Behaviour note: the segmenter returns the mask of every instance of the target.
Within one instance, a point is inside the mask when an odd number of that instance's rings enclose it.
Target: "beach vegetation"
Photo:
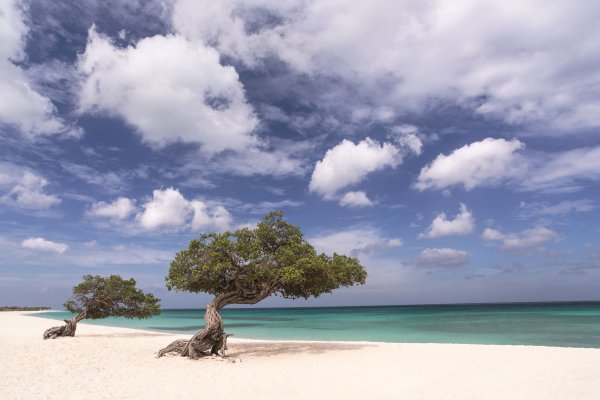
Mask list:
[[[282,211],[275,211],[268,214],[253,228],[244,228],[231,232],[202,234],[190,242],[188,248],[177,253],[171,264],[166,280],[166,285],[169,290],[210,293],[215,298],[206,306],[205,327],[188,340],[177,340],[158,352],[158,357],[170,353],[195,359],[207,354],[224,355],[228,335],[224,331],[224,324],[219,312],[224,306],[238,304],[256,304],[274,294],[289,299],[317,297],[340,287],[346,287],[365,283],[367,272],[357,259],[335,253],[331,256],[317,252],[311,244],[305,240],[300,229],[284,220]]]
[[[136,282],[133,278],[125,279],[118,275],[103,276],[95,275],[85,275],[82,282],[73,288],[73,295],[64,305],[67,310],[75,314],[73,318],[66,320],[64,326],[50,328],[44,332],[43,339],[74,336],[77,323],[84,319],[100,319],[112,317],[138,318],[143,319],[160,314],[160,300],[149,293],[145,293],[140,289],[136,288]]]

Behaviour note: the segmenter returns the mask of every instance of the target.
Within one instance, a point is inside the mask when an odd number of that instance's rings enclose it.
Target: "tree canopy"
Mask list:
[[[312,245],[304,239],[300,229],[284,220],[282,211],[274,211],[265,216],[254,229],[244,228],[231,232],[202,234],[199,238],[191,241],[188,248],[177,253],[171,264],[166,283],[168,290],[210,293],[217,296],[231,293],[229,304],[253,304],[272,294],[280,295],[285,298],[302,298],[317,297],[342,286],[346,287],[365,283],[367,273],[357,259],[337,254],[330,255],[318,254]]]
[[[117,275],[111,275],[106,277],[95,275],[84,275],[83,282],[73,287],[73,296],[64,305],[66,309],[76,314],[85,313],[85,318],[92,319],[100,319],[112,316],[121,316],[127,318],[146,318],[160,314],[160,299],[156,299],[153,295],[136,288],[136,282],[133,278],[125,279]]]
[[[292,299],[317,297],[342,286],[346,287],[365,283],[367,273],[357,259],[337,254],[318,254],[312,245],[304,239],[300,229],[284,220],[282,211],[268,213],[254,229],[244,228],[231,232],[202,234],[199,238],[191,241],[188,248],[177,253],[171,264],[166,280],[168,290],[211,293],[216,297],[206,306],[204,328],[188,340],[178,339],[159,351],[157,356],[173,353],[194,359],[209,354],[224,354],[227,347],[227,335],[224,331],[224,323],[218,311],[229,304],[255,304],[273,294]]]

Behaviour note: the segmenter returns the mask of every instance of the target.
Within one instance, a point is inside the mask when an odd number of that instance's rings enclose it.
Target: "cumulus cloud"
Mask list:
[[[80,112],[104,113],[121,117],[138,131],[144,141],[156,147],[161,147],[177,141],[200,144],[205,152],[216,152],[228,149],[242,150],[258,142],[252,134],[258,123],[251,106],[246,102],[244,89],[234,68],[220,64],[220,55],[215,49],[206,46],[200,41],[190,41],[179,35],[157,36],[145,38],[128,48],[117,48],[109,39],[102,36],[92,27],[89,32],[88,42],[84,53],[79,60],[78,69],[84,78],[79,96]]]
[[[566,131],[599,126],[597,115],[600,109],[600,95],[596,89],[598,70],[588,67],[597,63],[599,54],[596,42],[600,32],[597,22],[600,6],[592,1],[573,3],[524,0],[516,4],[499,0],[486,2],[485,6],[475,0],[462,1],[458,4],[432,1],[404,1],[380,0],[356,4],[341,0],[268,2],[259,0],[251,3],[240,0],[224,2],[179,0],[173,10],[173,28],[187,37],[210,43],[225,55],[239,60],[252,68],[261,68],[264,61],[276,57],[296,73],[312,76],[333,75],[338,80],[353,84],[360,82],[362,93],[380,93],[383,85],[387,93],[376,97],[381,104],[373,104],[375,109],[393,104],[395,111],[425,111],[433,99],[460,104],[474,112],[516,124],[535,124]]]
[[[178,190],[171,188],[163,190],[154,190],[152,198],[142,205],[143,210],[138,216],[138,220],[141,226],[148,230],[154,230],[160,227],[166,227],[179,228],[186,224],[192,211],[189,203]]]
[[[475,226],[474,217],[465,204],[461,203],[459,212],[454,219],[448,219],[444,213],[439,214],[432,222],[426,232],[419,235],[419,238],[435,238],[453,235],[466,235],[472,232]]]
[[[421,191],[430,188],[441,189],[455,185],[463,185],[466,190],[470,190],[478,186],[494,185],[520,174],[523,170],[517,151],[524,148],[524,144],[516,139],[509,141],[502,139],[485,138],[487,139],[466,145],[454,151],[448,155],[441,154],[432,162],[421,170],[415,187]]]
[[[380,144],[374,140],[367,138],[356,144],[348,140],[344,140],[333,148],[327,151],[322,160],[317,162],[313,171],[309,187],[309,191],[318,193],[329,199],[339,190],[345,187],[359,182],[365,178],[369,173],[389,167],[396,167],[401,161],[400,150],[390,143]]]
[[[193,210],[193,218],[191,224],[192,230],[200,230],[209,227],[213,227],[221,231],[225,230],[231,226],[233,219],[231,215],[224,206],[218,205],[211,208],[203,202],[196,200],[190,201],[190,206]]]
[[[339,204],[342,206],[351,207],[362,207],[375,205],[367,196],[363,191],[351,191],[344,194],[344,195],[340,200]]]
[[[559,239],[559,235],[554,231],[542,226],[540,226],[525,230],[519,233],[512,233],[506,234],[494,229],[486,228],[482,234],[482,238],[489,241],[498,241],[502,243],[501,248],[505,250],[512,250],[533,247],[548,241]]]
[[[186,199],[178,189],[168,188],[154,190],[151,197],[142,203],[140,207],[135,206],[136,201],[125,197],[120,197],[110,203],[102,202],[94,203],[88,211],[88,215],[101,221],[106,218],[111,222],[108,226],[112,225],[132,233],[148,232],[162,230],[174,231],[187,230],[196,231],[210,229],[221,231],[228,229],[233,222],[233,218],[227,209],[219,204],[210,204],[197,199]]]
[[[391,127],[391,135],[389,135],[389,138],[399,144],[403,148],[409,149],[413,154],[419,155],[422,153],[423,143],[420,137],[419,129],[415,125],[409,124],[402,124],[400,125],[396,125]]]
[[[37,251],[50,252],[61,254],[65,253],[68,249],[68,245],[62,243],[50,241],[45,239],[41,237],[31,237],[22,241],[21,246],[22,248],[29,249]]]
[[[465,266],[468,262],[468,253],[465,251],[448,248],[427,248],[422,251],[418,257],[409,261],[410,263],[414,263],[417,267],[424,268],[448,268]]]
[[[61,201],[59,197],[45,192],[48,183],[46,179],[29,170],[7,163],[0,163],[0,193],[4,192],[0,197],[0,203],[16,208],[31,210],[44,210],[60,203]]]
[[[27,75],[26,71],[14,63],[24,61],[26,56],[24,50],[26,37],[28,30],[24,20],[23,11],[23,2],[16,0],[9,0],[0,2],[0,35],[2,39],[0,45],[0,94],[0,122],[16,127],[19,131],[27,135],[34,135],[60,133],[71,134],[75,133],[56,115],[56,108],[49,99],[36,91]]]
[[[127,218],[136,211],[135,202],[125,197],[120,197],[110,203],[102,202],[94,203],[87,213],[92,216],[99,217],[113,218],[118,220],[122,220]]]
[[[421,140],[417,135],[413,134],[403,134],[396,139],[400,145],[409,149],[416,155],[421,155],[422,151],[423,144]]]
[[[169,228],[178,230],[188,227],[194,230],[198,230],[210,228],[215,228],[219,230],[223,230],[228,228],[232,222],[232,216],[224,207],[219,205],[210,208],[206,203],[199,200],[188,200],[176,189],[168,188],[163,190],[154,190],[152,198],[142,205],[142,209],[136,218],[142,228],[146,230],[156,230],[160,228]]]
[[[307,239],[320,252],[331,254],[335,253],[348,255],[354,257],[358,257],[362,255],[369,255],[379,253],[383,251],[401,246],[403,241],[399,238],[386,238],[382,237],[379,231],[372,228],[367,227],[359,229],[350,229],[311,237]]]
[[[507,182],[512,183],[515,188],[521,191],[538,191],[556,193],[568,193],[580,190],[585,182],[600,181],[600,146],[582,148],[560,152],[525,152],[525,146],[521,141],[514,139],[509,141],[502,139],[487,138],[458,148],[447,155],[441,154],[421,170],[415,186],[418,190],[441,189],[461,184],[467,191],[480,186],[492,186]]]

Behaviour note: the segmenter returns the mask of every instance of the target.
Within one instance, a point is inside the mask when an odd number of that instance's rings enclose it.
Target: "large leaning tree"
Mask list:
[[[84,319],[100,319],[112,316],[122,316],[128,318],[147,318],[160,314],[160,299],[156,298],[151,294],[145,293],[136,287],[136,282],[133,278],[126,280],[116,274],[105,277],[96,275],[85,275],[82,282],[73,288],[73,296],[64,305],[66,309],[76,315],[71,320],[65,320],[65,325],[47,329],[43,335],[43,339],[54,339],[58,337],[74,336],[77,323]]]
[[[232,232],[203,234],[191,241],[187,249],[179,252],[171,263],[166,282],[168,290],[195,292],[204,292],[214,295],[214,299],[207,305],[205,315],[205,326],[189,340],[176,340],[158,352],[158,358],[170,352],[194,359],[209,354],[224,355],[227,338],[219,311],[229,304],[255,304],[272,295],[278,295],[290,299],[315,297],[343,286],[347,287],[365,283],[367,273],[357,259],[337,254],[330,256],[317,253],[312,245],[305,240],[300,229],[284,220],[282,211],[270,212],[254,229],[245,228]]]

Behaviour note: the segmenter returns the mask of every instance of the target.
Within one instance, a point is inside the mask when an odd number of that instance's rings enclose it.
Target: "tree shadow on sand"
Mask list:
[[[96,337],[119,338],[127,338],[146,337],[163,336],[167,336],[170,334],[160,333],[151,333],[141,332],[139,333],[135,332],[130,333],[118,333],[96,334],[81,334],[80,337]]]
[[[346,351],[357,350],[369,347],[374,347],[374,345],[362,344],[321,343],[284,342],[270,343],[265,343],[254,342],[250,343],[231,343],[227,352],[226,358],[243,357],[265,357],[286,355],[303,354],[309,353],[316,354],[325,353],[329,351]]]

